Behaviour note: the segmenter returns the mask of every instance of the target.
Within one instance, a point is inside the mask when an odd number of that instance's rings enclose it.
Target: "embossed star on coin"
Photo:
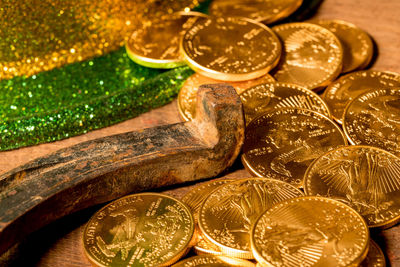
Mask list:
[[[260,84],[243,91],[240,95],[244,110],[245,113],[246,123],[248,123],[257,116],[269,110],[276,108],[282,108],[289,107],[309,109],[320,113],[330,118],[330,112],[327,106],[319,96],[310,90],[297,85],[285,83],[263,83],[265,84]]]
[[[341,201],[352,207],[362,215],[370,227],[388,227],[394,224],[400,220],[400,158],[388,152],[378,148],[367,146],[345,146],[326,153],[312,163],[305,174],[304,181],[304,190],[307,195],[318,195],[333,198]]]
[[[181,117],[185,120],[190,120],[195,117],[197,92],[200,85],[206,84],[221,83],[222,81],[217,80],[195,73],[186,80],[181,89],[178,95],[178,107]],[[268,73],[258,78],[246,81],[240,82],[226,82],[233,86],[239,94],[244,90],[255,85],[263,83],[272,82],[276,81]]]
[[[188,207],[179,201],[166,195],[154,193],[141,193],[124,197],[112,202],[94,214],[86,226],[83,235],[84,250],[91,262],[99,266],[167,266],[178,260],[187,250],[194,231],[194,222],[193,217]]]
[[[340,41],[342,45],[343,51],[343,65],[342,72],[345,73],[358,69],[362,69],[366,67],[370,62],[372,58],[373,54],[373,44],[371,39],[368,34],[356,26],[350,23],[340,20],[312,20],[310,22],[321,26],[333,32],[337,36]]]
[[[236,266],[245,267],[255,267],[255,264],[249,261],[222,256],[204,255],[200,255],[202,256],[194,256],[179,262],[172,266],[173,267],[232,267]]]
[[[283,44],[283,53],[280,61],[277,67],[273,70],[272,75],[278,82],[282,82],[293,83],[304,87],[308,89],[318,90],[322,87],[327,85],[332,81],[340,74],[342,67],[343,52],[340,42],[334,34],[328,30],[318,25],[307,23],[290,23],[280,25],[273,27],[273,31],[279,36]]]
[[[331,120],[323,115],[314,111],[295,108],[284,108],[271,110],[253,119],[246,128],[246,133],[243,148],[242,161],[245,167],[254,175],[282,180],[298,187],[302,186],[304,174],[307,168],[313,160],[328,151],[347,144],[346,138],[339,127]]]
[[[228,81],[241,81],[254,79],[266,74],[278,63],[281,53],[281,45],[277,36],[266,26],[250,19],[237,17],[211,17],[211,18],[199,20],[185,34],[182,39],[181,46],[181,50],[189,66],[197,72],[203,75],[214,79]]]
[[[209,13],[212,15],[221,17],[232,16],[238,17],[237,16],[250,18],[267,24],[272,23],[288,16],[300,7],[302,0],[260,0],[256,1],[252,0],[213,0],[209,7]]]
[[[385,88],[372,90],[358,96],[353,101],[349,103],[344,112],[343,123],[343,129],[350,142],[355,145],[367,145],[379,147],[400,157],[400,87],[389,87]]]
[[[205,14],[197,12],[178,12],[155,21],[145,24],[140,28],[133,32],[126,44],[126,50],[129,57],[135,62],[146,67],[157,68],[174,68],[185,64],[185,63],[180,54],[179,47],[180,39],[187,29],[189,29],[198,19],[207,17]]]
[[[342,119],[345,107],[352,100],[357,96],[370,90],[388,87],[400,87],[400,74],[393,72],[386,72],[374,70],[369,70],[367,71],[361,71],[350,73],[340,78],[327,87],[322,97],[330,109],[333,117],[337,122],[342,123]]]
[[[369,243],[369,230],[363,218],[354,210],[341,202],[321,197],[301,197],[293,199],[286,200],[276,205],[261,215],[255,223],[251,232],[251,245],[256,259],[263,266],[277,266],[281,267],[310,266],[330,267],[345,266],[357,266],[366,256]]]
[[[288,183],[272,179],[260,178],[249,178],[224,185],[211,193],[203,203],[199,213],[199,226],[204,237],[219,247],[224,254],[235,257],[248,259],[253,258],[250,248],[250,240],[249,231],[253,222],[264,211],[279,202],[286,199],[302,196],[302,192]]]

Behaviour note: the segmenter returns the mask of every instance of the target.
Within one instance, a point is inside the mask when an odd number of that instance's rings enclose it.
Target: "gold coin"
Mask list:
[[[202,255],[198,256],[194,256],[179,262],[172,266],[175,267],[229,267],[237,266],[244,267],[255,267],[255,264],[249,261],[222,256],[205,255]]]
[[[114,201],[95,213],[86,226],[83,235],[84,250],[90,261],[99,266],[166,266],[173,263],[186,253],[194,231],[194,220],[189,208],[181,202],[169,196],[156,193],[141,193],[124,197]]]
[[[342,73],[345,73],[359,69],[365,68],[370,62],[372,58],[373,54],[373,44],[371,39],[368,34],[353,24],[345,21],[339,20],[312,20],[310,22],[321,26],[333,32],[340,41],[342,45],[343,51],[343,64]]]
[[[337,122],[342,123],[342,119],[345,108],[349,102],[357,96],[361,94],[374,89],[378,89],[386,87],[400,86],[400,74],[392,72],[385,72],[374,70],[368,70],[366,71],[359,71],[348,74],[340,78],[327,87],[322,97],[329,107],[333,117]]]
[[[152,68],[173,68],[186,64],[180,54],[179,47],[180,38],[198,19],[207,17],[205,14],[197,12],[179,12],[168,16],[166,16],[162,19],[153,21],[134,31],[126,43],[126,50],[129,57],[138,64]]]
[[[191,120],[195,117],[197,92],[200,85],[206,84],[221,83],[222,81],[215,80],[205,76],[195,73],[188,78],[183,85],[178,95],[178,108],[181,116],[185,121]],[[251,80],[239,82],[226,82],[235,88],[238,94],[239,94],[244,90],[257,84],[276,81],[268,74],[267,74],[258,78]]]
[[[307,89],[294,84],[282,83],[263,83],[265,84],[260,84],[243,91],[240,95],[244,110],[246,121],[247,124],[254,118],[271,109],[289,107],[309,109],[320,113],[330,118],[330,112],[327,106],[321,98],[315,93]]]
[[[212,193],[212,191],[227,183],[233,182],[235,180],[229,179],[226,179],[222,180],[216,180],[212,181],[199,185],[195,187],[183,196],[181,200],[184,203],[189,207],[192,212],[195,222],[197,222],[199,209],[202,203],[208,196],[208,195]]]
[[[250,178],[223,185],[211,193],[203,203],[199,213],[199,225],[202,233],[205,238],[219,247],[223,254],[239,258],[245,258],[249,259],[253,258],[250,248],[250,239],[249,232],[252,224],[260,214],[280,201],[290,198],[298,197],[303,195],[301,191],[291,185],[278,180],[262,178]]]
[[[222,17],[230,16],[241,17],[245,17],[250,18],[263,23],[269,24],[284,18],[288,16],[298,9],[302,3],[302,0],[255,0],[213,0],[209,7],[209,13],[212,15]]]
[[[346,138],[338,126],[330,119],[319,113],[309,110],[294,108],[279,109],[272,110],[252,120],[246,129],[246,133],[243,148],[242,161],[245,167],[253,174],[257,176],[278,179],[289,183],[298,187],[302,186],[304,174],[307,168],[311,163],[315,159],[326,152],[341,146],[346,145]]]
[[[250,19],[237,17],[212,17],[197,21],[192,28],[185,33],[181,45],[181,50],[189,66],[197,72],[203,75],[214,79],[228,81],[241,81],[254,79],[262,76],[266,74],[278,63],[281,53],[281,45],[276,35],[266,26]]]
[[[343,123],[343,129],[351,144],[358,145],[368,145],[378,147],[388,151],[400,157],[400,87],[388,87],[388,88],[372,90],[358,96],[347,106],[344,112]]]
[[[273,27],[273,31],[277,34],[283,43],[283,53],[280,61],[278,65],[273,71],[273,77],[279,82],[293,83],[304,87],[308,89],[318,89],[329,84],[332,81],[340,74],[342,67],[343,52],[340,42],[334,34],[328,30],[318,25],[307,23],[290,23],[280,25]]]
[[[252,227],[251,236],[251,246],[256,259],[261,265],[274,266],[319,266],[323,267],[334,266],[353,266],[359,264],[367,254],[369,242],[369,230],[363,218],[354,210],[341,202],[321,197],[301,197],[293,199],[286,200],[276,205],[261,215]]]
[[[223,254],[221,250],[218,246],[213,243],[209,241],[200,234],[198,235],[197,244],[193,246],[193,249],[196,254],[201,255],[209,254],[218,256]]]
[[[384,267],[386,266],[385,257],[382,251],[378,245],[371,239],[370,240],[370,241],[368,253],[366,257],[363,261],[359,266],[362,267]]]
[[[366,146],[346,146],[331,151],[323,155],[312,163],[308,169],[304,177],[304,190],[307,195],[318,195],[333,198],[341,201],[352,207],[362,215],[370,227],[388,227],[393,225],[400,220],[400,158],[388,152],[378,148]]]

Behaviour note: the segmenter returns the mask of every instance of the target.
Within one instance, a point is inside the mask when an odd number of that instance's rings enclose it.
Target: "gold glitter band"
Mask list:
[[[196,6],[199,1],[195,0],[101,0],[94,1],[88,0],[3,0],[0,5],[0,79],[6,79],[23,75],[29,76],[39,72],[51,69],[104,54],[117,49],[123,45],[124,39],[128,34],[138,23],[142,23],[160,15],[186,9],[190,9]]]

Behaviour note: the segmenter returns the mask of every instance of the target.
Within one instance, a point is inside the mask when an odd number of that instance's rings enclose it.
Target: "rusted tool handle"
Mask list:
[[[102,138],[82,143],[63,149],[19,167],[0,177],[0,253],[5,251],[16,242],[33,231],[63,216],[96,204],[105,202],[130,193],[177,183],[215,176],[231,165],[239,153],[244,137],[244,122],[241,103],[233,87],[222,84],[201,86],[198,95],[198,102],[195,121],[162,126]]]

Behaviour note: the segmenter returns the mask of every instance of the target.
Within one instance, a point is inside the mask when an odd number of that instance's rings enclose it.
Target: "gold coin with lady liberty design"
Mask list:
[[[306,173],[304,179],[304,188],[306,195],[320,195],[338,200],[352,207],[364,217],[369,227],[389,227],[400,221],[400,158],[388,152],[378,148],[367,146],[346,146],[331,151],[323,155],[312,163]]]
[[[368,227],[362,217],[353,209],[341,202],[327,198],[313,196],[311,197],[302,197],[286,200],[276,205],[261,215],[254,224],[251,231],[251,246],[256,259],[262,266],[292,267],[303,266],[329,267],[348,266],[357,266],[367,255],[369,244],[369,232]]]
[[[197,93],[199,86],[205,84],[224,83],[221,81],[217,80],[195,73],[188,78],[183,85],[178,95],[178,100],[177,102],[179,111],[182,118],[187,121],[191,120],[195,117],[196,109],[197,97]],[[239,94],[246,89],[255,85],[263,83],[272,82],[276,81],[268,73],[258,78],[246,81],[238,82],[224,82],[229,84],[235,88],[237,93]]]
[[[388,87],[369,91],[356,97],[353,101],[349,103],[344,112],[343,123],[343,129],[351,144],[358,145],[368,145],[378,147],[388,151],[400,157],[400,87]]]
[[[294,108],[283,108],[269,111],[252,120],[246,128],[245,140],[243,147],[242,162],[248,171],[257,176],[278,179],[289,183],[297,187],[302,187],[304,174],[313,160],[328,151],[347,144],[346,138],[339,127],[332,120],[321,114],[310,110]]]
[[[400,74],[393,72],[387,72],[375,70],[369,70],[365,71],[359,71],[348,74],[339,78],[327,87],[322,96],[323,100],[326,102],[330,109],[333,117],[337,122],[342,123],[343,114],[346,106],[350,102],[356,97],[361,94],[371,90],[389,87],[400,87]]]
[[[202,255],[198,256],[195,256],[181,261],[173,265],[172,267],[237,267],[255,267],[255,264],[249,261],[241,259],[237,259],[224,256]]]
[[[181,202],[167,195],[155,193],[140,193],[118,199],[107,205],[94,214],[84,229],[83,240],[85,252],[91,262],[98,266],[168,266],[175,262],[186,253],[194,231],[194,220],[189,208]]]
[[[330,118],[330,112],[327,106],[321,98],[315,93],[310,90],[294,84],[275,82],[277,83],[269,83],[259,84],[244,91],[240,95],[244,110],[247,125],[251,120],[265,112],[272,109],[290,107],[308,109],[318,112]]]
[[[368,66],[372,58],[373,54],[373,44],[371,39],[368,34],[361,29],[354,25],[348,22],[340,20],[313,20],[309,22],[322,26],[335,34],[341,42],[343,50],[343,64],[342,73],[346,73],[358,69],[362,69]]]
[[[327,85],[337,77],[341,73],[342,67],[343,53],[341,43],[333,33],[322,27],[314,24],[306,23],[289,23],[276,26],[272,28],[281,40],[283,44],[283,50],[281,59],[277,67],[273,70],[272,75],[278,82],[283,82],[296,84],[309,89],[318,90]]]
[[[212,15],[221,17],[232,16],[247,17],[264,23],[269,24],[284,18],[290,15],[300,7],[302,0],[255,0],[213,0],[209,7],[209,13]]]
[[[179,50],[180,39],[187,29],[189,29],[198,19],[207,17],[205,14],[197,12],[178,12],[171,15],[166,15],[159,20],[155,20],[145,24],[133,32],[126,44],[126,50],[129,57],[138,64],[152,68],[174,68],[185,64]]]
[[[211,18],[198,20],[184,35],[181,44],[181,50],[186,60],[186,63],[195,71],[203,75],[214,79],[228,81],[241,81],[254,79],[262,76],[268,73],[278,62],[281,55],[281,44],[278,38],[271,29],[263,24],[247,18],[235,17],[209,17]]]
[[[298,197],[304,195],[301,191],[289,184],[278,180],[263,178],[250,178],[223,185],[211,193],[203,203],[199,213],[199,225],[204,238],[218,246],[221,250],[223,254],[234,257],[252,259],[253,255],[250,248],[250,239],[249,232],[252,224],[260,214],[280,201],[290,198]]]

